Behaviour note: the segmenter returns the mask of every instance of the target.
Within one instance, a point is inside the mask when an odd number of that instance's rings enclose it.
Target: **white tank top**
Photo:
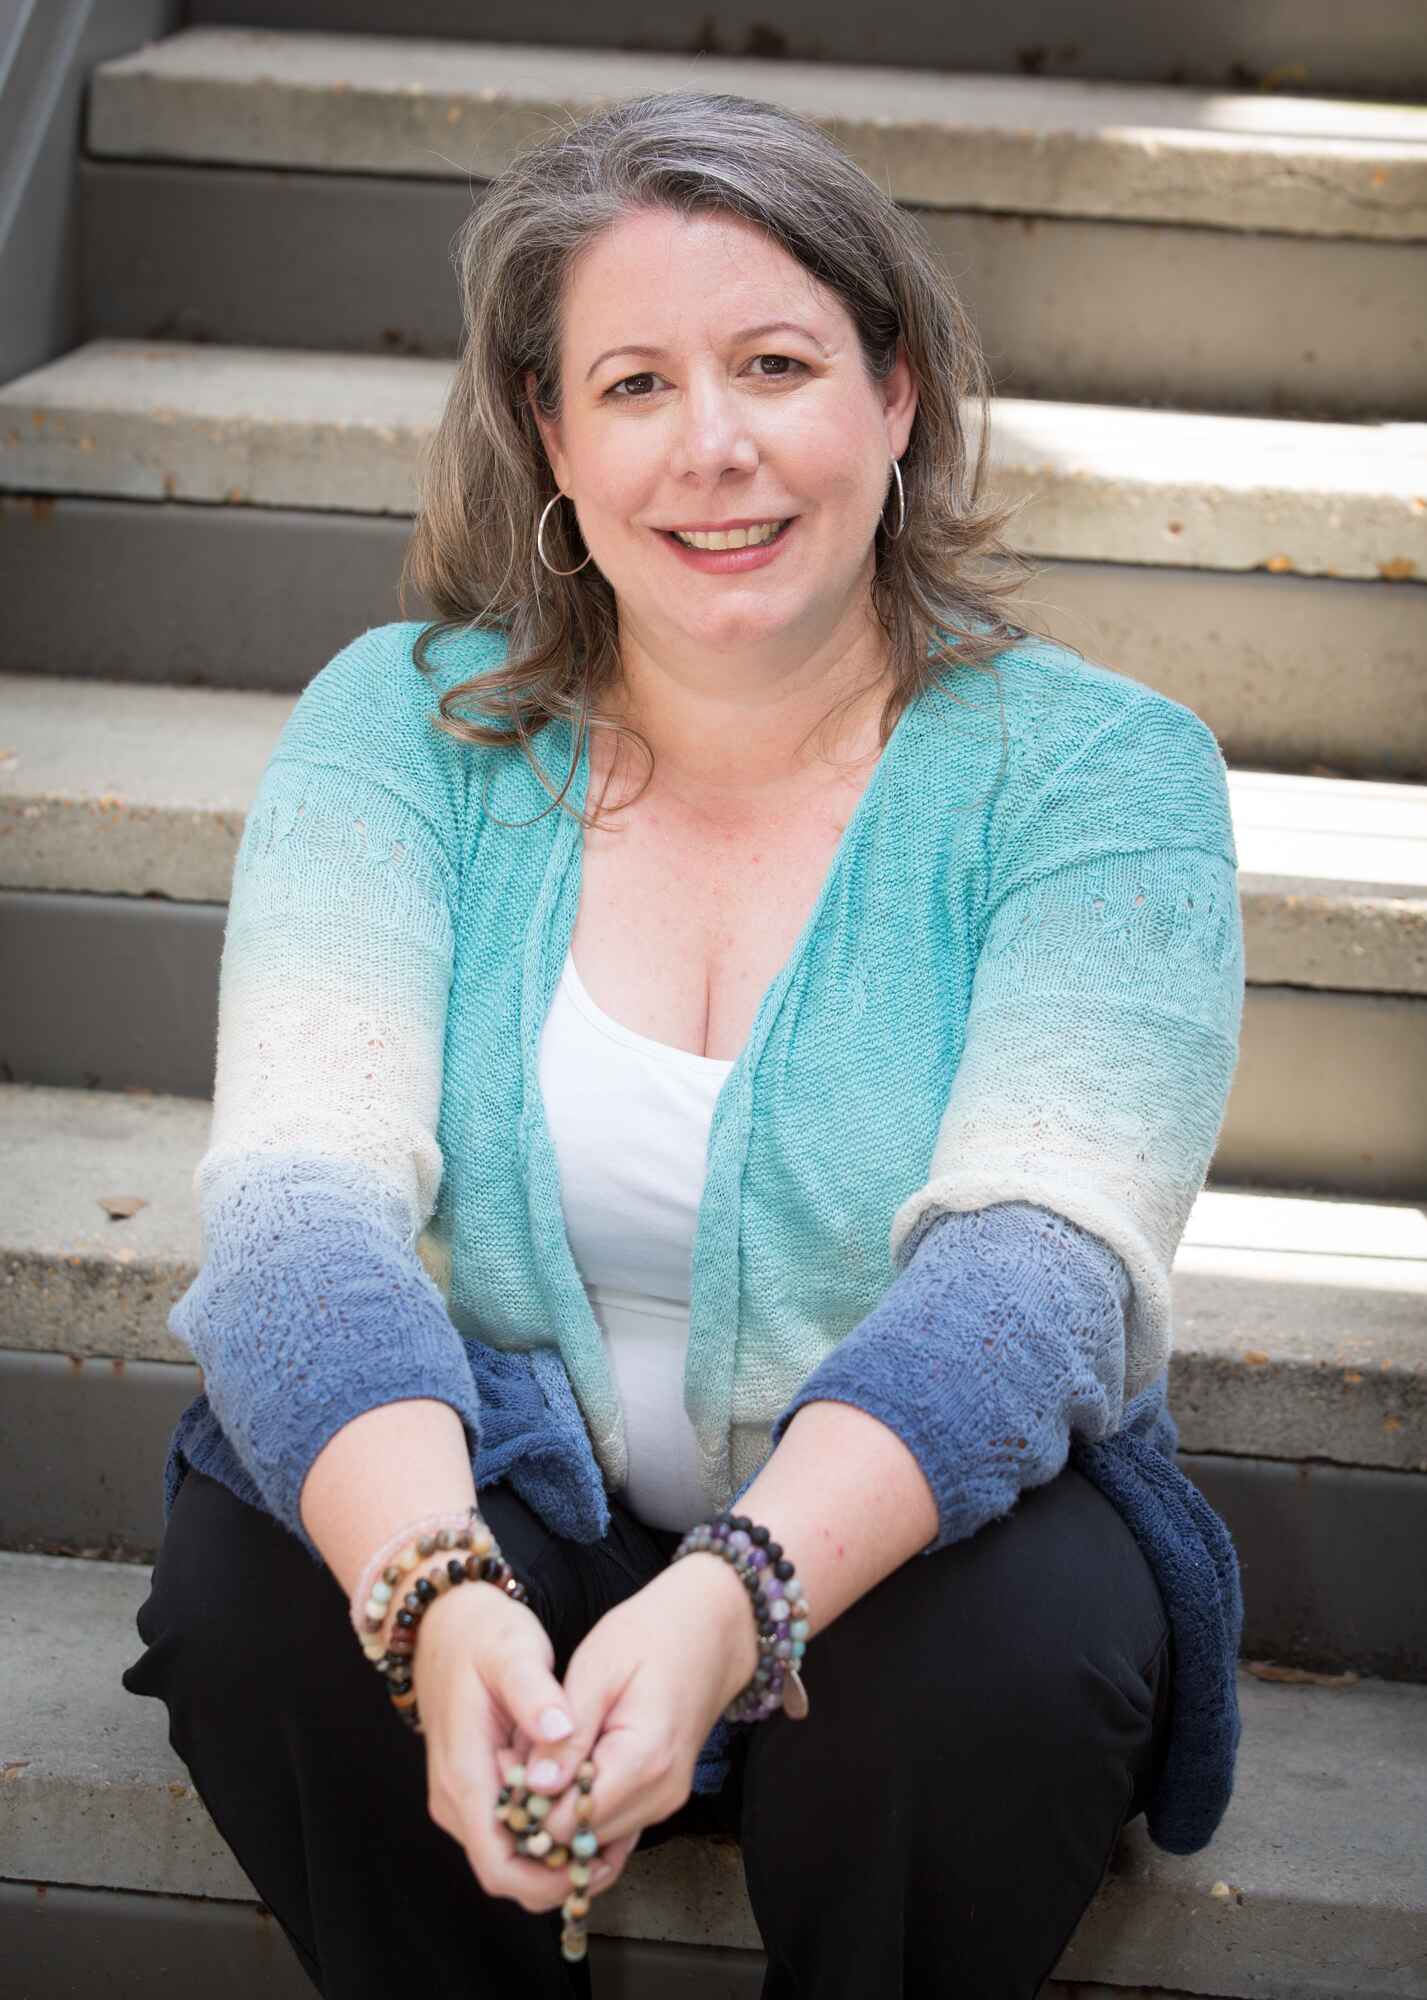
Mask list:
[[[694,1232],[705,1178],[708,1137],[716,1098],[734,1062],[706,1057],[646,1038],[615,1021],[593,1003],[568,955],[539,1043],[539,1080],[558,1168],[565,1224],[571,1250],[605,1340],[626,1426],[629,1471],[623,1498],[638,1518],[653,1526],[681,1530],[709,1518],[711,1510],[698,1478],[695,1438],[683,1404]]]

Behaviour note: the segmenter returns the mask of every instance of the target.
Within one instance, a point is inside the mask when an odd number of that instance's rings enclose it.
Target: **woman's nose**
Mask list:
[[[727,471],[754,471],[758,463],[758,449],[748,427],[746,406],[729,390],[707,386],[691,388],[681,400],[671,468],[676,476],[715,479]]]

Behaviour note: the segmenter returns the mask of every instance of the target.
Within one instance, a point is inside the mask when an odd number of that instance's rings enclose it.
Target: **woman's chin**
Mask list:
[[[676,622],[688,643],[715,653],[748,652],[776,646],[782,640],[794,641],[802,623],[799,607],[729,602],[717,607],[678,606],[675,610]]]

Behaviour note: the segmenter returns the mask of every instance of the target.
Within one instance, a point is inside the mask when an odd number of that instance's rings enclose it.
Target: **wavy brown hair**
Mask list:
[[[645,96],[608,109],[525,150],[494,180],[461,229],[455,248],[466,331],[442,418],[422,457],[419,511],[400,579],[437,611],[414,644],[414,663],[429,670],[428,648],[443,633],[487,627],[505,631],[508,655],[501,667],[445,691],[436,725],[468,743],[519,745],[555,806],[563,807],[590,726],[614,728],[654,755],[639,732],[593,711],[621,674],[615,593],[594,565],[572,576],[553,576],[536,557],[536,523],[556,487],[523,384],[529,370],[542,411],[558,414],[561,300],[577,256],[603,231],[636,210],[720,211],[753,223],[842,302],[854,324],[871,378],[885,379],[903,346],[920,396],[904,458],[905,529],[893,539],[879,525],[871,600],[887,638],[893,683],[880,720],[883,747],[905,707],[950,665],[984,667],[1027,629],[1006,622],[1000,603],[1020,587],[1030,567],[1000,539],[1015,510],[982,501],[992,381],[975,331],[918,227],[832,139],[784,108],[739,96],[678,91]],[[575,726],[575,760],[557,793],[532,747],[535,735],[557,717]],[[572,569],[581,552],[563,509],[556,509],[545,540],[552,563]],[[978,439],[973,456],[965,412],[975,405]],[[455,713],[474,703],[489,721]]]

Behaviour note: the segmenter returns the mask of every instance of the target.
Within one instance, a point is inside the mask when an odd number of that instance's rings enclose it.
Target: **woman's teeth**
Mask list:
[[[692,531],[671,531],[685,546],[705,550],[740,549],[749,546],[760,545],[772,540],[786,526],[786,522],[772,522],[744,529],[706,532]]]

